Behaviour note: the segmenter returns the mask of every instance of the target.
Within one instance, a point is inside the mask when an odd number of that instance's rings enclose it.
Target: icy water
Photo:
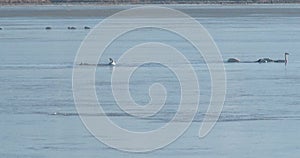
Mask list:
[[[269,57],[275,59],[282,59],[284,51],[290,53],[288,65],[276,63],[225,63],[227,78],[227,92],[224,107],[219,120],[208,136],[198,139],[198,131],[200,126],[210,98],[210,77],[206,66],[201,56],[187,44],[173,34],[163,33],[159,30],[146,29],[133,31],[127,36],[119,38],[112,47],[108,48],[98,63],[106,63],[109,56],[117,59],[127,49],[143,41],[156,41],[176,46],[191,62],[196,70],[200,81],[200,98],[199,111],[192,124],[185,134],[176,141],[165,148],[153,152],[136,154],[118,151],[107,146],[95,139],[84,126],[76,112],[72,90],[72,78],[73,62],[81,42],[89,31],[82,28],[86,26],[94,26],[104,18],[97,14],[110,13],[130,7],[105,7],[81,6],[57,7],[53,6],[21,7],[1,7],[0,26],[0,59],[0,157],[12,158],[19,157],[126,157],[265,157],[299,157],[300,153],[299,133],[300,113],[300,70],[300,5],[287,5],[221,6],[171,6],[191,15],[204,25],[216,42],[222,54],[224,62],[231,57],[236,57],[244,61],[254,61],[262,57]],[[97,67],[96,82],[97,95],[108,117],[122,127],[136,131],[146,131],[158,128],[168,122],[174,115],[180,101],[180,86],[174,75],[165,67],[155,64],[149,64],[142,67],[133,74],[130,84],[132,95],[136,102],[143,105],[149,102],[148,89],[152,83],[159,82],[165,85],[168,95],[165,108],[154,117],[146,119],[132,118],[118,109],[111,92],[110,82],[111,67]],[[77,30],[67,30],[67,26],[76,26]],[[166,58],[170,57],[157,52],[153,54]],[[120,63],[120,67],[131,66],[127,63]],[[51,26],[52,30],[45,30],[45,26]],[[74,14],[78,11],[85,12],[85,14]]]

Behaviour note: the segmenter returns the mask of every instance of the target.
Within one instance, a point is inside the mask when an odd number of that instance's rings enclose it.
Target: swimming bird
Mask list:
[[[110,61],[108,65],[116,66],[114,65],[116,65],[115,61],[111,58],[109,58],[109,62]]]
[[[84,29],[90,29],[90,27],[88,26],[84,26]]]
[[[78,65],[88,65],[90,64],[82,62]]]
[[[288,57],[289,53],[284,53],[284,60],[274,60],[274,62],[279,63],[285,63],[286,66],[288,62]]]
[[[71,30],[75,30],[77,28],[73,26],[69,26],[67,29]]]
[[[0,27],[0,31],[1,30],[4,28]]]
[[[83,62],[82,62],[77,65],[84,66],[115,66],[116,64],[116,62],[111,58],[109,58],[109,63],[107,64],[91,64]]]
[[[49,26],[44,28],[46,29],[47,30],[53,29]]]

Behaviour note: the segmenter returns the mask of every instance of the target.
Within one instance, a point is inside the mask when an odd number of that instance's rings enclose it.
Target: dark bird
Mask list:
[[[75,30],[77,28],[73,26],[69,26],[67,29],[71,30]]]
[[[274,60],[274,62],[279,63],[285,63],[286,66],[288,62],[288,57],[289,53],[285,53],[284,56],[284,60]]]

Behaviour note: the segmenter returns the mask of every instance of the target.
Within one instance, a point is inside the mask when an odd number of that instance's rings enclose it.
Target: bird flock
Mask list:
[[[74,26],[68,26],[67,29],[70,30],[75,30],[78,28]],[[51,30],[53,28],[51,26],[47,26],[43,29],[47,30]],[[83,29],[87,30],[92,28],[89,26],[85,26],[84,25]],[[0,27],[0,30],[4,30],[4,28],[2,27]]]

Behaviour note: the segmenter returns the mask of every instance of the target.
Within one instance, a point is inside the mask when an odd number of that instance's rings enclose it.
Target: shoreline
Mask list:
[[[234,6],[239,6],[244,7],[242,6],[249,7],[256,7],[258,6],[263,8],[266,7],[272,7],[281,6],[293,8],[300,8],[300,3],[227,3],[222,3],[224,4],[216,3],[204,3],[194,4],[192,3],[180,4],[132,4],[127,3],[121,4],[112,4],[92,3],[47,3],[49,4],[43,3],[44,4],[38,3],[32,3],[12,4],[4,4],[4,5],[0,3],[0,9],[19,7],[46,7],[44,8],[50,7],[48,8],[55,7],[61,8],[70,7],[88,7],[95,8],[110,7],[117,8],[128,7],[149,6],[153,6],[180,7],[197,7],[204,8],[215,7],[219,7],[224,8]]]
[[[93,3],[27,3],[7,4],[1,4],[0,2],[0,9],[3,7],[25,6],[46,6],[44,7],[50,6],[48,7],[55,6],[60,6],[64,7],[71,6],[86,6],[103,7],[107,6],[112,7],[117,6],[115,7],[121,6],[119,7],[126,6],[192,6],[190,7],[197,6],[273,6],[280,5],[287,6],[300,5],[300,2],[296,2],[298,3],[196,3],[198,4],[193,3],[189,3],[181,4],[183,3],[178,4],[170,3],[160,4],[156,3],[136,4],[127,3],[113,4]]]
[[[11,5],[0,6],[0,17],[36,17],[51,18],[55,17],[64,18],[71,18],[75,17],[80,18],[100,18],[98,17],[104,18],[114,14],[122,10],[134,7],[145,6],[153,6],[168,7],[172,8],[177,9],[193,17],[232,17],[255,16],[260,14],[266,17],[277,16],[279,12],[281,17],[300,17],[300,3],[294,4],[286,3],[282,4],[278,3],[274,4],[225,4],[159,4],[152,4],[146,5],[136,4],[102,5],[86,4],[88,3],[80,4],[67,4],[41,4],[43,5],[37,4]]]
[[[240,1],[242,2],[236,1],[204,1],[192,3],[166,3],[159,1],[156,3],[148,2],[150,3],[131,3],[127,2],[121,3],[123,2],[117,3],[113,3],[93,2],[44,2],[30,3],[32,2],[24,3],[10,3],[0,2],[0,7],[5,6],[82,6],[91,6],[89,5],[98,6],[127,6],[152,5],[171,5],[169,6],[176,5],[182,6],[187,5],[192,5],[190,6],[197,5],[246,5],[285,5],[300,4],[300,0],[299,1],[273,2],[274,1],[266,2],[254,2]]]

